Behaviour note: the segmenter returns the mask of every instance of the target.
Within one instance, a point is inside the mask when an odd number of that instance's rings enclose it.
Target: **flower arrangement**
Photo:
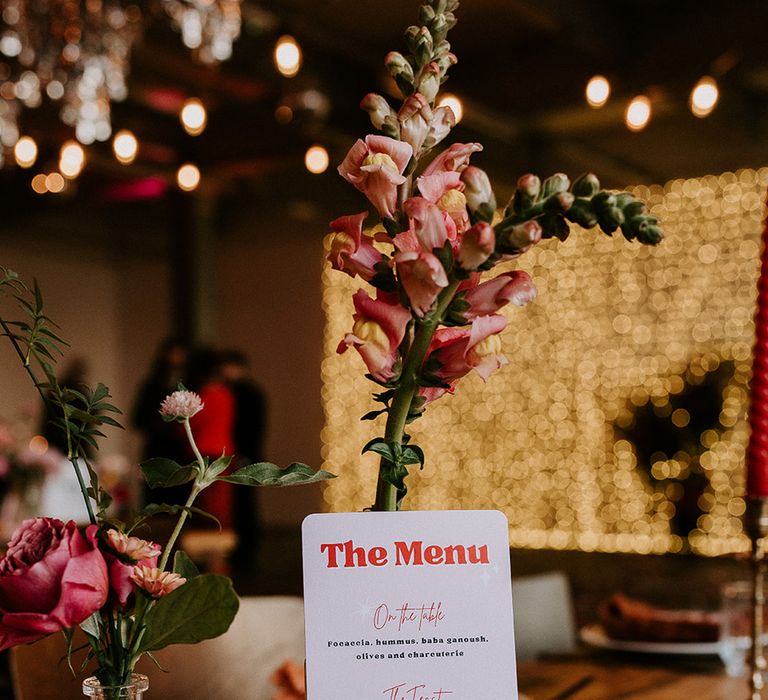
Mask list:
[[[184,551],[173,552],[188,516],[206,516],[193,505],[199,494],[218,480],[248,486],[288,486],[332,478],[331,474],[297,463],[283,469],[265,461],[228,472],[232,456],[223,454],[214,461],[202,455],[196,444],[190,419],[205,408],[198,395],[181,387],[166,398],[158,408],[164,420],[178,422],[196,459],[185,466],[159,456],[141,464],[142,473],[150,488],[190,485],[189,497],[184,505],[150,504],[125,522],[110,518],[107,512],[113,497],[103,488],[88,452],[97,448],[105,427],[120,428],[108,389],[100,383],[96,388],[60,386],[54,367],[64,344],[45,310],[42,295],[36,283],[29,289],[14,272],[0,267],[0,300],[14,302],[23,313],[17,320],[0,313],[0,326],[49,409],[54,424],[66,435],[67,456],[77,475],[90,523],[82,530],[74,523],[41,516],[24,521],[13,535],[0,565],[0,650],[35,641],[60,630],[66,636],[70,660],[76,627],[84,633],[88,649],[83,668],[94,662],[95,684],[113,688],[130,684],[138,658],[173,644],[198,642],[225,633],[238,610],[238,598],[227,576],[200,573]],[[162,512],[177,518],[169,539],[162,546],[143,537],[150,518]]]
[[[374,510],[398,510],[407,490],[405,483],[409,466],[424,465],[424,454],[405,431],[407,424],[419,417],[431,402],[455,391],[458,381],[473,370],[485,380],[508,361],[503,355],[500,336],[508,321],[498,311],[507,304],[523,306],[536,296],[535,286],[525,270],[495,268],[522,255],[543,239],[567,240],[572,223],[586,229],[598,227],[609,236],[619,229],[627,240],[655,246],[663,237],[657,221],[630,193],[603,190],[594,174],[584,174],[573,182],[560,172],[542,181],[533,173],[522,176],[509,203],[499,210],[488,175],[469,161],[483,147],[477,143],[455,143],[437,153],[437,146],[448,136],[456,119],[448,106],[435,106],[439,89],[455,59],[446,36],[455,23],[458,0],[428,0],[420,7],[419,24],[408,28],[405,35],[409,56],[391,51],[384,62],[403,99],[396,111],[384,96],[369,93],[360,104],[380,132],[356,141],[337,170],[339,174],[365,195],[379,217],[380,227],[364,229],[368,211],[336,218],[330,225],[328,260],[334,269],[364,280],[376,293],[361,288],[354,295],[353,327],[337,347],[340,354],[354,347],[365,362],[369,379],[380,387],[373,397],[382,407],[363,416],[364,421],[386,415],[384,435],[373,439],[362,449],[381,455]]]

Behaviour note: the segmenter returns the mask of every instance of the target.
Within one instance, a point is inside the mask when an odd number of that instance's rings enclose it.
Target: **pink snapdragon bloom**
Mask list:
[[[460,175],[461,180],[465,187],[464,192],[469,210],[474,212],[481,206],[485,204],[489,205],[492,211],[496,209],[496,202],[492,187],[486,172],[475,166],[467,166]]]
[[[6,555],[0,561],[0,651],[19,644],[33,642],[55,632],[78,625],[106,603],[109,587],[107,565],[97,545],[95,524],[85,529],[85,536],[80,534],[74,521],[63,522],[57,519],[40,517],[24,521],[12,536]]]
[[[385,136],[367,135],[364,141],[358,140],[352,147],[338,169],[339,173],[359,190],[364,193],[375,207],[382,218],[394,218],[397,206],[397,187],[405,182],[404,171],[411,158],[413,151],[411,145]]]
[[[465,187],[458,172],[450,171],[444,171],[417,178],[417,185],[421,194],[425,199],[434,204],[442,211],[449,216],[458,232],[462,232],[469,227],[469,218],[467,210],[467,201],[463,191]]]
[[[451,385],[471,371],[475,371],[486,381],[492,372],[508,362],[501,352],[501,342],[498,334],[506,327],[507,321],[502,315],[474,317],[470,328],[441,328],[436,331],[426,360],[434,371],[436,377]]]
[[[409,219],[410,230],[397,235],[395,239],[395,244],[399,250],[414,250],[414,238],[420,245],[421,249],[427,252],[432,252],[436,248],[442,248],[447,240],[454,240],[456,236],[456,230],[452,220],[448,217],[434,204],[422,197],[413,197],[405,201],[404,210]]]
[[[367,211],[359,214],[339,217],[329,224],[332,231],[330,243],[330,250],[327,257],[333,269],[342,271],[353,277],[357,274],[366,281],[370,281],[375,275],[374,266],[382,260],[382,255],[373,245],[373,237],[362,234],[362,224],[367,215]]]
[[[130,577],[137,587],[144,591],[151,597],[156,599],[164,596],[186,583],[186,579],[178,574],[162,570],[158,568],[139,564],[133,567],[132,573]]]
[[[364,111],[368,112],[372,123],[376,128],[381,130],[388,121],[395,122],[397,115],[384,97],[375,93],[368,93],[361,102],[360,106]]]
[[[536,289],[528,273],[524,271],[517,270],[503,273],[466,291],[464,298],[471,306],[464,314],[468,321],[480,316],[490,316],[509,303],[521,307],[536,298]]]
[[[177,390],[165,398],[162,403],[160,409],[160,413],[166,421],[177,420],[182,421],[190,418],[203,409],[204,405],[199,395],[194,392],[187,390]]]
[[[441,142],[449,133],[455,124],[455,113],[447,106],[442,106],[434,109],[429,131],[423,143],[423,149],[430,149]]]
[[[336,353],[342,353],[352,346],[359,352],[372,376],[379,381],[387,383],[394,375],[394,367],[397,360],[397,350],[404,337],[411,315],[407,309],[400,305],[396,295],[379,292],[376,299],[371,299],[365,290],[360,289],[353,297],[355,309],[353,330],[340,342]]]
[[[149,568],[155,568],[162,549],[158,544],[137,538],[128,536],[111,528],[106,534],[107,543],[116,554],[105,550],[104,555],[108,565],[109,571],[110,586],[120,604],[125,606],[130,596],[133,592],[133,581],[134,565],[138,563]]]
[[[487,260],[495,250],[495,236],[494,229],[488,224],[484,222],[479,222],[463,233],[459,247],[457,258],[460,266],[465,270],[474,271]]]
[[[449,282],[445,271],[440,261],[434,254],[421,251],[398,252],[394,258],[399,279],[405,290],[413,310],[418,317],[422,317],[431,310],[437,297],[443,288],[447,287]]]
[[[429,176],[438,172],[453,171],[461,173],[469,164],[469,159],[473,153],[483,150],[482,144],[476,143],[472,143],[466,144],[454,143],[435,158],[423,172],[423,176]]]

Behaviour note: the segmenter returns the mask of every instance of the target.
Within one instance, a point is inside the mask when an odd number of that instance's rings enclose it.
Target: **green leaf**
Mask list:
[[[99,640],[100,634],[100,626],[98,613],[93,613],[78,626],[88,635]]]
[[[362,449],[361,454],[365,454],[367,452],[373,452],[382,456],[386,459],[393,463],[396,461],[396,457],[390,445],[381,438],[377,437],[368,442]]]
[[[224,576],[206,574],[194,578],[167,595],[159,599],[147,613],[144,619],[146,630],[138,651],[142,652],[159,650],[173,644],[192,644],[219,636],[227,631],[238,610],[239,600],[232,586],[231,580]]]
[[[197,474],[196,468],[191,465],[187,466],[183,466],[170,459],[160,458],[152,458],[140,464],[141,469],[147,483],[151,488],[177,486],[188,482],[194,479]]]
[[[228,467],[232,459],[232,456],[223,455],[208,466],[205,472],[206,477],[213,479],[225,471]]]
[[[188,581],[200,575],[200,573],[197,567],[188,555],[180,550],[175,553],[173,571],[178,574],[187,579]]]
[[[422,449],[416,445],[410,445],[405,447],[402,454],[401,461],[404,464],[420,464],[420,467],[423,469],[425,457]]]
[[[253,486],[275,486],[279,487],[312,483],[329,479],[336,478],[334,474],[320,470],[315,471],[306,464],[294,463],[284,469],[274,464],[266,462],[261,462],[246,466],[229,475],[217,477],[219,480],[231,483]]]

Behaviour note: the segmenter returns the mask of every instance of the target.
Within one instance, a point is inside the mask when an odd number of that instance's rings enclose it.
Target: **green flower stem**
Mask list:
[[[454,296],[461,280],[454,280],[439,295],[436,307],[429,319],[417,325],[415,336],[406,356],[399,384],[395,391],[388,414],[384,438],[387,443],[401,444],[410,407],[418,388],[417,378],[435,332]],[[380,463],[376,499],[373,511],[397,511],[397,488],[382,478],[388,461],[383,457]]]
[[[205,461],[195,441],[192,431],[189,418],[185,418],[183,423],[188,441],[198,464],[198,473],[184,508],[180,514],[175,527],[166,545],[161,559],[159,563],[159,569],[164,570],[167,564],[173,547],[180,534],[188,515],[189,510],[197,496],[203,489],[200,485],[200,481],[205,475],[206,466]]]
[[[21,360],[26,371],[30,377],[34,385],[44,402],[48,404],[48,398],[43,390],[37,377],[30,364],[28,355],[24,353],[15,338],[5,320],[0,317],[0,327],[2,327],[4,334],[10,341],[16,352]],[[95,525],[97,521],[92,507],[90,498],[87,492],[87,488],[76,462],[76,456],[72,458],[71,437],[69,426],[69,422],[65,419],[65,424],[68,447],[68,459],[72,464],[76,474],[80,490],[84,500],[90,523]],[[56,386],[58,390],[57,382]]]

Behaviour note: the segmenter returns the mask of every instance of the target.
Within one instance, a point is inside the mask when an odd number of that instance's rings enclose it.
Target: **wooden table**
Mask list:
[[[520,691],[532,700],[619,700],[624,698],[634,700],[749,700],[747,679],[734,679],[727,677],[719,660],[711,658],[693,660],[669,657],[590,654],[521,662],[518,667],[518,682]]]

